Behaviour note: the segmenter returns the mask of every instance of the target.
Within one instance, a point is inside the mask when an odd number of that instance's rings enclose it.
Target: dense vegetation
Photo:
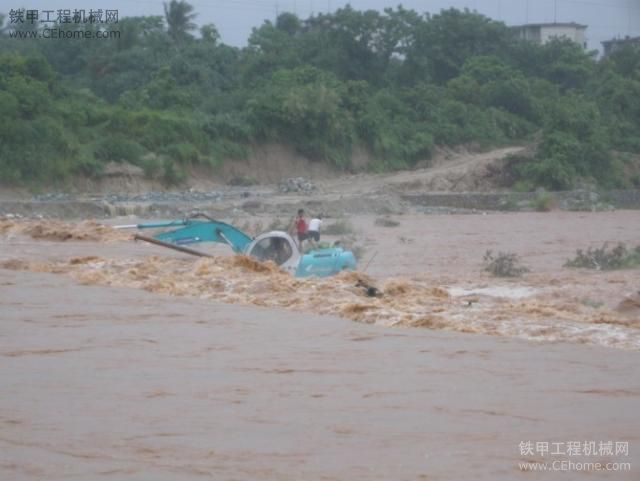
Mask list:
[[[245,49],[223,44],[214,25],[205,25],[197,34],[191,5],[173,0],[165,8],[165,17],[124,18],[118,24],[58,24],[53,27],[65,30],[120,31],[119,38],[54,40],[15,38],[38,27],[0,17],[0,182],[10,184],[63,182],[73,175],[97,175],[108,161],[124,161],[141,166],[149,176],[159,176],[169,183],[180,183],[191,164],[214,165],[246,156],[250,144],[274,141],[290,144],[310,158],[349,170],[352,148],[362,145],[377,159],[372,168],[383,170],[409,167],[422,159],[428,159],[435,146],[469,144],[487,147],[530,140],[539,146],[535,158],[513,159],[513,178],[523,187],[569,188],[584,180],[607,186],[640,184],[640,179],[625,175],[625,152],[640,153],[640,50],[627,49],[601,61],[572,42],[557,40],[543,46],[517,41],[508,27],[476,13],[451,9],[432,16],[397,7],[383,13],[345,8],[303,20],[287,12],[253,30]]]

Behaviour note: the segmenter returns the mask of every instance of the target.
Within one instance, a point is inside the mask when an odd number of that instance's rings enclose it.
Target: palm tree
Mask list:
[[[164,3],[164,8],[165,16],[168,27],[168,34],[174,41],[179,42],[192,36],[188,32],[195,30],[198,26],[191,21],[197,16],[193,13],[194,7],[184,0],[171,0],[170,4]]]

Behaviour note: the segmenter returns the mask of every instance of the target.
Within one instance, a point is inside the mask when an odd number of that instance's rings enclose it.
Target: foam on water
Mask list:
[[[519,286],[494,286],[490,287],[467,288],[455,287],[450,287],[446,289],[452,297],[460,297],[474,295],[480,295],[500,298],[517,299],[521,299],[529,297],[536,294],[536,290],[529,287]]]
[[[8,236],[19,235],[26,235],[36,239],[55,241],[98,241],[103,242],[123,240],[131,238],[131,234],[123,231],[119,231],[111,227],[92,220],[85,221],[78,223],[69,223],[56,220],[22,220],[0,219],[0,234]]]
[[[202,258],[172,258],[155,256],[142,258],[113,259],[90,256],[58,261],[9,260],[0,264],[3,268],[68,274],[84,284],[137,288],[152,292],[180,296],[189,296],[222,302],[290,309],[298,311],[341,316],[359,322],[393,326],[422,327],[472,333],[514,337],[547,342],[564,341],[640,350],[640,320],[605,308],[594,309],[557,296],[546,296],[531,290],[532,295],[526,296],[527,288],[499,287],[473,289],[445,288],[422,281],[391,277],[378,285],[383,293],[381,297],[368,297],[366,290],[360,284],[375,284],[373,279],[361,273],[345,271],[331,278],[294,278],[270,262],[262,263],[245,256]]]

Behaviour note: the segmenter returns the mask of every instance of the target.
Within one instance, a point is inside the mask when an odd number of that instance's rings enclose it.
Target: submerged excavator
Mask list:
[[[352,252],[339,246],[311,250],[307,252],[301,252],[298,245],[290,235],[283,231],[272,231],[263,233],[253,238],[232,225],[219,221],[200,213],[181,220],[171,220],[119,226],[116,228],[163,229],[151,237],[138,234],[133,238],[196,256],[211,257],[206,253],[185,246],[205,242],[214,242],[226,244],[236,253],[251,256],[261,261],[273,261],[284,270],[297,277],[317,276],[322,277],[333,275],[345,270],[356,270],[356,260]]]

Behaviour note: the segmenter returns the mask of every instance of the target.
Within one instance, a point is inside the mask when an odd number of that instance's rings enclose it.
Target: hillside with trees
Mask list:
[[[196,29],[194,7],[181,0],[165,4],[165,16],[121,18],[118,23],[61,23],[50,26],[71,37],[79,30],[114,38],[49,40],[28,38],[42,32],[40,23],[18,22],[7,11],[0,15],[0,183],[7,185],[62,185],[75,176],[98,176],[109,161],[125,162],[140,166],[149,177],[161,178],[169,185],[182,183],[191,165],[214,167],[246,157],[251,146],[272,142],[288,144],[310,159],[350,172],[353,149],[365,148],[375,160],[368,168],[384,171],[409,168],[430,157],[437,146],[473,145],[488,148],[526,142],[536,145],[534,156],[512,159],[510,176],[520,189],[567,189],[586,181],[605,187],[640,187],[640,175],[629,175],[631,162],[640,151],[640,50],[624,49],[603,60],[570,41],[556,40],[542,46],[517,40],[506,25],[473,12],[450,9],[433,16],[398,7],[380,12],[346,8],[304,19],[286,12],[254,29],[244,49],[224,44],[213,24]]]

